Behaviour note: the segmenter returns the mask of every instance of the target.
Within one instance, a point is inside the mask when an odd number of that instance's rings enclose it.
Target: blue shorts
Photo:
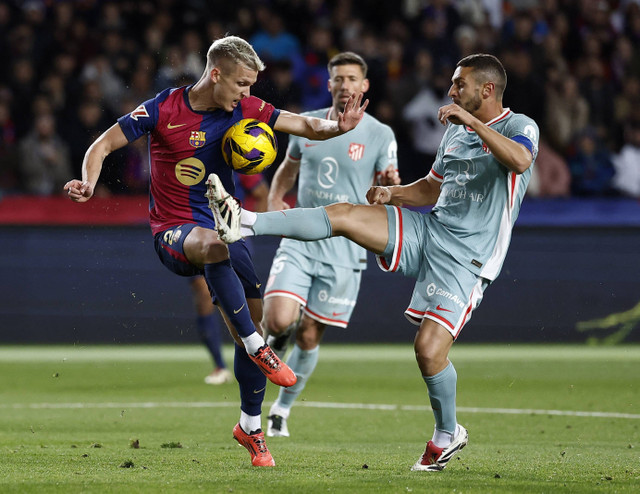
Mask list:
[[[279,296],[293,299],[302,306],[305,314],[316,321],[328,325],[346,328],[355,306],[361,279],[361,270],[323,263],[310,258],[295,250],[280,247],[276,253],[266,285],[264,299]]]
[[[185,239],[197,224],[183,224],[158,233],[154,237],[154,247],[162,263],[171,271],[181,276],[189,277],[197,275],[204,275],[204,270],[190,263],[184,254],[183,245]],[[250,252],[244,240],[240,240],[228,245],[231,263],[243,286],[246,298],[261,298],[260,288],[261,284],[254,267]]]
[[[427,218],[421,213],[393,206],[387,206],[387,212],[389,228],[389,240],[383,255],[377,257],[378,265],[385,271],[399,272],[417,279],[409,306],[404,313],[407,319],[418,326],[424,318],[435,321],[449,331],[455,339],[471,317],[472,312],[481,303],[484,291],[491,281],[477,275],[457,262],[434,238],[429,231]]]

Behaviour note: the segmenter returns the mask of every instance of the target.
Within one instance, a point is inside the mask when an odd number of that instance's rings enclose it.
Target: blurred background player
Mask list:
[[[196,324],[198,335],[207,348],[213,361],[214,369],[204,378],[205,384],[218,385],[231,382],[233,376],[227,367],[222,352],[222,335],[219,316],[216,309],[216,305],[212,303],[212,297],[203,276],[195,276],[190,279],[190,285],[197,317]],[[269,188],[262,174],[249,175],[233,174],[237,187],[236,197],[241,200],[246,207],[257,212],[266,211]],[[246,242],[251,251],[250,241]]]
[[[156,251],[161,261],[169,270],[181,276],[203,275],[237,344],[234,361],[234,369],[241,395],[241,417],[233,432],[234,438],[249,451],[253,466],[275,466],[274,461],[266,445],[261,427],[261,407],[266,386],[266,377],[277,385],[289,386],[295,383],[295,375],[266,344],[261,334],[262,304],[259,282],[248,249],[244,245],[230,258],[229,249],[220,239],[205,196],[207,177],[216,173],[231,193],[235,191],[232,172],[222,156],[221,137],[231,125],[245,118],[255,118],[282,132],[320,140],[332,138],[355,128],[362,118],[368,102],[361,105],[362,95],[354,95],[347,103],[337,122],[309,117],[279,110],[272,105],[250,95],[250,91],[264,65],[249,43],[237,36],[226,36],[213,42],[208,50],[205,70],[197,83],[179,88],[167,88],[122,117],[89,147],[83,161],[82,180],[72,179],[64,187],[72,201],[87,202],[92,196],[106,156],[145,135],[149,135],[150,177],[150,221]]]
[[[287,362],[298,378],[294,386],[281,390],[268,415],[268,436],[289,436],[287,421],[292,406],[316,367],[320,343],[327,325],[347,328],[359,291],[362,270],[366,268],[367,251],[347,239],[340,237],[311,242],[283,239],[274,259],[264,295],[265,304],[263,324],[269,335],[268,343],[283,359],[290,333],[295,330],[295,343]],[[392,129],[367,114],[358,128],[344,136],[323,143],[295,137],[290,138],[286,157],[275,173],[269,195],[269,210],[281,210],[289,207],[283,198],[295,185],[299,175],[297,207],[316,207],[342,201],[366,203],[365,193],[372,184],[393,185],[401,183],[397,168],[397,143]],[[332,98],[332,106],[305,114],[316,117],[336,119],[351,94],[365,92],[369,89],[368,68],[362,57],[352,52],[343,52],[334,56],[328,63],[328,89]]]

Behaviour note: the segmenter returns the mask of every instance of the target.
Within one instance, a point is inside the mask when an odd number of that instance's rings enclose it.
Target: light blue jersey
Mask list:
[[[394,134],[390,127],[381,123],[370,115],[366,114],[355,129],[343,135],[324,141],[312,141],[301,137],[291,136],[287,153],[291,159],[300,161],[300,166],[296,207],[311,207],[324,206],[338,202],[347,202],[358,204],[366,204],[366,193],[375,181],[378,175],[390,165],[397,169],[397,145]],[[281,247],[295,250],[314,260],[343,267],[361,270],[366,268],[366,250],[342,236],[311,242],[306,242],[290,239],[282,239]],[[328,118],[330,108],[304,113],[307,115],[322,118]]]
[[[495,159],[488,148],[472,129],[461,125],[449,125],[443,138],[430,174],[432,178],[442,183],[439,198],[430,215],[427,228],[436,242],[461,264],[485,279],[494,280],[500,272],[510,242],[512,229],[518,215],[532,171],[538,148],[539,132],[536,123],[529,117],[506,110],[501,115],[486,124],[504,136],[532,147],[533,163],[523,174],[517,174],[509,170]]]

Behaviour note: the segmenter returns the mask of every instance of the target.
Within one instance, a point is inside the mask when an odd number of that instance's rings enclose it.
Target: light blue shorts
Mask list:
[[[472,312],[480,304],[484,292],[490,281],[475,274],[461,265],[441,246],[431,234],[428,227],[428,215],[395,206],[387,206],[387,212],[389,228],[389,241],[382,256],[376,256],[379,267],[384,271],[398,272],[417,279],[409,306],[404,313],[407,319],[418,326],[424,318],[430,319],[445,327],[456,339],[465,324],[470,320]]]
[[[281,247],[277,250],[265,288],[264,299],[277,296],[290,298],[298,302],[309,317],[324,324],[346,328],[355,306],[361,279],[361,270],[337,266],[316,261],[295,250]]]

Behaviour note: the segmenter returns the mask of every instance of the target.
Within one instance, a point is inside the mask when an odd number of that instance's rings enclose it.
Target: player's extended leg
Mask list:
[[[228,317],[223,311],[223,316],[230,332],[235,341],[234,372],[239,386],[241,402],[241,414],[240,419],[233,432],[234,438],[250,452],[253,466],[274,466],[275,463],[266,445],[261,425],[261,408],[264,398],[266,387],[266,377],[251,359],[242,346],[242,342]],[[262,299],[247,298],[247,302],[253,323],[259,328],[259,322],[262,318]]]
[[[252,321],[242,284],[231,264],[228,248],[223,242],[219,240],[215,231],[206,228],[194,227],[184,240],[183,248],[188,261],[195,265],[204,269],[204,275],[209,288],[215,296],[218,304],[239,335],[247,352],[272,382],[278,385],[289,386],[295,383],[295,374],[284,364],[280,360],[266,344],[260,332],[256,331],[256,327]]]
[[[424,318],[415,337],[414,346],[417,362],[424,380],[427,386],[435,420],[435,427],[433,437],[427,444],[425,452],[412,468],[412,470],[431,471],[441,471],[456,452],[466,446],[468,437],[467,431],[457,423],[456,414],[456,397],[457,375],[452,363],[448,359],[449,351],[454,341],[450,332],[433,320]]]
[[[288,388],[281,388],[277,399],[271,407],[268,417],[268,424],[267,435],[289,437],[287,422],[291,408],[298,397],[303,390],[317,365],[319,353],[319,347],[326,325],[319,322],[303,314],[302,322],[296,333],[296,343],[288,359],[287,363],[295,373],[297,377],[297,381],[295,385]]]
[[[381,255],[388,243],[388,223],[386,206],[380,205],[357,205],[349,203],[337,203],[325,207],[311,208],[295,208],[288,210],[263,213],[253,213],[242,210],[243,234],[266,235],[276,235],[306,241],[318,240],[335,236],[343,236],[353,241],[368,250]]]
[[[261,235],[276,235],[306,241],[318,240],[335,236],[345,236],[368,250],[380,255],[386,247],[389,238],[387,212],[386,207],[382,205],[356,205],[348,203],[339,203],[324,207],[310,208],[295,208],[287,210],[262,213],[256,213],[241,209],[237,202],[225,190],[216,174],[211,174],[207,181],[209,203],[213,213],[221,239],[227,243],[233,243],[244,236]]]

